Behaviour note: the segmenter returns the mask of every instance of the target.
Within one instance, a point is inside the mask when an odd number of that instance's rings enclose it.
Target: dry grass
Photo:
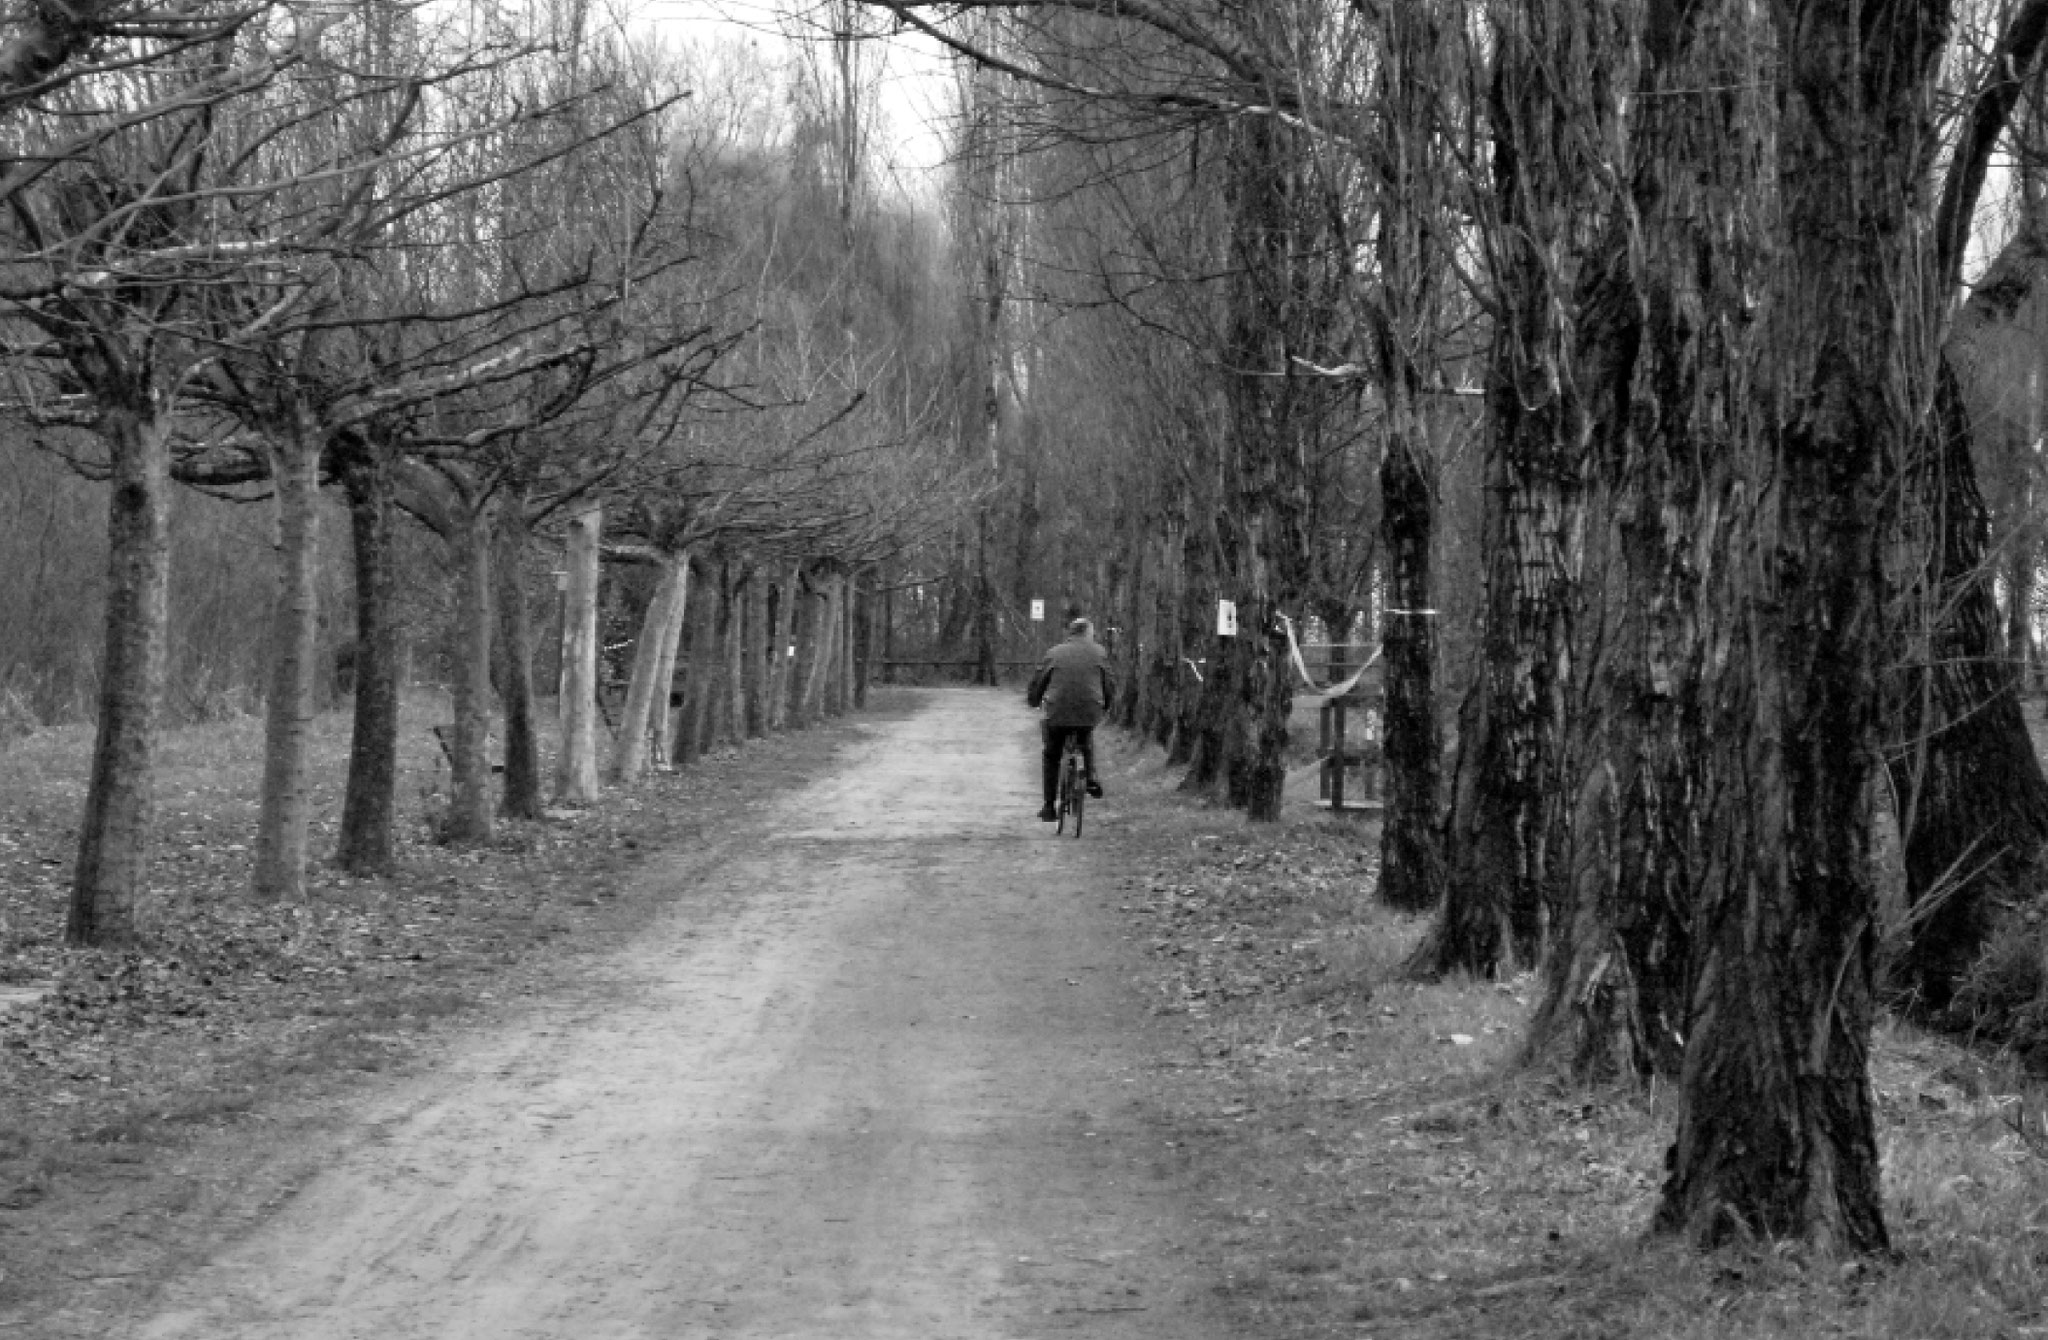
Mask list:
[[[1118,792],[1145,870],[1116,895],[1156,960],[1157,1010],[1186,1017],[1186,1050],[1166,1065],[1171,1115],[1216,1191],[1213,1253],[1248,1335],[1316,1337],[1530,1337],[1912,1337],[1930,1340],[2048,1335],[2048,1102],[2008,1067],[1900,1026],[1879,1030],[1875,1063],[1894,1260],[1840,1264],[1769,1244],[1707,1256],[1644,1235],[1661,1181],[1673,1110],[1668,1094],[1583,1091],[1512,1068],[1534,983],[1406,982],[1398,967],[1422,926],[1370,901],[1377,827],[1317,820],[1261,829],[1175,798],[1152,756],[1126,755]]]

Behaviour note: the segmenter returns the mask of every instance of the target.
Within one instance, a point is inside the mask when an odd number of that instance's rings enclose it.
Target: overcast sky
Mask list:
[[[930,193],[932,173],[944,157],[944,140],[940,129],[950,94],[952,75],[947,59],[927,42],[903,37],[872,45],[880,59],[873,67],[883,121],[871,141],[879,172],[896,177],[905,191],[920,196]],[[802,0],[629,0],[642,21],[681,42],[737,41],[752,37],[768,51],[779,51],[789,58],[793,34],[804,32],[803,22],[789,15],[804,8]]]

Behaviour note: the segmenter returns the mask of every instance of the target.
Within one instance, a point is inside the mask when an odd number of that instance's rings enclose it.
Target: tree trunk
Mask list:
[[[678,586],[667,627],[663,630],[660,659],[655,669],[655,698],[649,710],[653,723],[651,751],[653,761],[657,766],[670,765],[670,745],[674,730],[675,676],[683,633],[689,611],[692,559],[685,549],[676,559],[675,574]]]
[[[1574,358],[1591,420],[1597,501],[1587,543],[1605,577],[1585,611],[1573,742],[1574,850],[1560,892],[1526,1059],[1555,1062],[1585,1083],[1678,1075],[1686,1026],[1691,900],[1708,867],[1702,819],[1713,793],[1706,746],[1704,598],[1728,539],[1703,500],[1752,411],[1750,295],[1763,283],[1750,200],[1770,118],[1754,94],[1702,100],[1688,93],[1739,65],[1751,34],[1728,13],[1698,8],[1650,40],[1630,143],[1633,210],[1620,212],[1585,267],[1575,303],[1581,315]]]
[[[1908,919],[1890,975],[1926,1011],[1942,1011],[1983,947],[2001,903],[2026,899],[2038,886],[2039,860],[2048,838],[2048,784],[2024,722],[2017,665],[2000,655],[2000,622],[1993,595],[1988,514],[1977,486],[1968,418],[1956,383],[1944,364],[1930,440],[1909,475],[1914,512],[1907,525],[1918,532],[1927,567],[1915,583],[1919,609],[1908,614],[1927,625],[1909,634],[1914,651],[1887,681],[1895,689],[1883,715],[1890,728],[1886,753],[1904,846]]]
[[[759,738],[768,734],[768,692],[772,679],[772,638],[769,626],[769,571],[765,565],[756,564],[743,590],[744,614],[744,640],[743,651],[746,704],[744,733],[751,738]]]
[[[336,857],[337,866],[355,876],[387,873],[394,865],[398,738],[400,716],[399,625],[395,605],[396,581],[393,484],[389,453],[383,444],[373,442],[352,453],[342,472],[349,503],[354,554],[356,621],[351,746]]]
[[[258,897],[299,900],[305,893],[310,811],[308,757],[317,657],[317,598],[320,435],[306,424],[294,424],[291,438],[267,445],[275,504],[277,585],[272,612],[261,802],[254,856],[253,889]]]
[[[1446,875],[1438,820],[1441,744],[1434,697],[1435,627],[1430,561],[1433,524],[1432,482],[1427,472],[1427,445],[1419,434],[1394,436],[1386,443],[1380,469],[1382,501],[1381,532],[1387,556],[1387,608],[1383,613],[1381,649],[1385,665],[1382,750],[1386,765],[1386,801],[1383,813],[1378,897],[1390,907],[1413,911],[1427,910],[1441,903]]]
[[[795,618],[797,629],[797,654],[791,674],[790,718],[794,729],[805,729],[814,723],[816,716],[815,686],[818,678],[818,664],[824,653],[823,599],[821,578],[814,574],[807,574],[802,581]]]
[[[504,720],[504,766],[499,814],[505,818],[532,821],[543,817],[543,791],[533,669],[533,632],[526,585],[526,554],[529,535],[524,497],[516,491],[503,499],[497,527],[493,569],[496,580],[500,662],[504,668],[501,692]]]
[[[461,844],[487,842],[494,832],[488,740],[491,717],[491,560],[495,508],[487,501],[464,510],[450,539],[456,570],[456,652],[452,690],[451,796],[442,836],[446,842]]]
[[[748,683],[745,671],[747,598],[752,575],[731,559],[725,564],[722,584],[726,619],[721,642],[723,661],[721,678],[725,694],[725,713],[722,730],[734,746],[743,745],[748,736]]]
[[[852,708],[857,711],[864,710],[867,704],[873,636],[872,628],[873,616],[872,570],[865,585],[856,582],[852,588],[854,598],[850,647],[852,662]]]
[[[788,727],[790,716],[790,680],[795,661],[793,652],[797,635],[796,613],[799,602],[797,591],[797,572],[794,564],[783,563],[776,571],[774,588],[770,604],[769,665],[766,693],[767,724],[771,731],[780,732]]]
[[[1882,524],[1932,386],[1933,350],[1916,345],[1923,299],[1914,212],[1934,148],[1931,104],[1949,16],[1945,0],[1897,0],[1873,23],[1858,5],[1814,4],[1768,11],[1781,26],[1774,220],[1784,233],[1772,291],[1763,296],[1762,403],[1778,412],[1756,441],[1740,443],[1745,530],[1727,550],[1743,580],[1724,662],[1717,657],[1722,715],[1710,737],[1728,751],[1729,804],[1712,819],[1716,864],[1694,907],[1690,1007],[1677,1130],[1655,1227],[1712,1246],[1735,1237],[1807,1239],[1829,1250],[1875,1252],[1887,1248],[1868,1061],[1877,912],[1869,859],[1871,779],[1881,729],[1878,672],[1886,651]]]
[[[2034,605],[2040,555],[2036,540],[2030,534],[2019,537],[2013,545],[2008,570],[2008,606],[2006,622],[2006,653],[2013,666],[2013,673],[2020,692],[2024,694],[2035,687],[2040,677],[2041,653],[2034,630]]]
[[[828,677],[824,697],[825,712],[830,716],[845,715],[850,697],[851,671],[850,643],[851,610],[849,597],[851,586],[849,573],[840,572],[832,578],[829,589],[829,617],[832,630],[832,643]],[[991,661],[991,676],[987,682],[993,685],[996,681]]]
[[[1176,760],[1170,757],[1182,712],[1183,686],[1192,682],[1183,659],[1186,655],[1187,555],[1185,523],[1176,518],[1167,520],[1160,537],[1162,582],[1154,614],[1156,648],[1152,663],[1153,686],[1148,731],[1155,743],[1169,751],[1169,763],[1185,764],[1185,759]]]
[[[1500,302],[1491,355],[1481,549],[1485,566],[1480,669],[1464,703],[1446,841],[1445,927],[1433,939],[1425,968],[1491,975],[1535,965],[1542,951],[1545,909],[1556,901],[1566,823],[1565,712],[1572,687],[1571,618],[1580,576],[1588,419],[1572,357],[1577,258],[1609,210],[1620,106],[1609,94],[1633,42],[1618,29],[1629,7],[1592,1],[1569,5],[1538,3],[1504,9],[1490,97],[1499,219],[1487,234],[1488,260]]]
[[[599,540],[602,521],[601,509],[593,505],[568,520],[565,561],[567,576],[563,637],[563,671],[559,706],[562,740],[555,781],[556,800],[568,805],[594,804],[600,795],[596,745],[598,673],[598,601],[600,570]]]
[[[169,551],[167,526],[170,414],[155,418],[112,406],[103,413],[102,429],[110,450],[109,547],[104,646],[93,759],[80,833],[66,929],[66,942],[75,946],[121,946],[136,939],[138,909],[146,889],[153,837],[156,730],[166,664]]]
[[[667,689],[660,681],[660,666],[669,656],[676,615],[686,595],[686,558],[665,558],[655,589],[646,607],[635,647],[631,676],[614,749],[612,781],[623,786],[640,780],[648,769],[651,737],[666,708]]]
[[[676,767],[687,766],[700,758],[707,748],[710,716],[707,702],[712,695],[714,675],[712,654],[718,605],[717,588],[708,573],[695,573],[691,583],[697,590],[697,597],[686,602],[682,643],[679,653],[685,667],[685,682],[682,707],[677,716],[676,736],[671,758]]]

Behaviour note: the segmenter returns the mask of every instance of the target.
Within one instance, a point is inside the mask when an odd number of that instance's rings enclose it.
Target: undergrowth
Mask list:
[[[1332,823],[1304,806],[1283,825],[1258,827],[1180,799],[1152,756],[1124,754],[1133,829],[1150,834],[1146,866],[1119,891],[1119,905],[1152,955],[1155,1009],[1185,1018],[1188,1054],[1170,1068],[1178,1117],[1214,1167],[1220,1282],[1252,1334],[1307,1337],[1498,1338],[1899,1336],[1931,1340],[2048,1335],[2048,1101],[2008,1062],[1889,1021],[1876,1033],[1873,1061],[1893,1256],[1875,1261],[1821,1261],[1793,1245],[1764,1243],[1705,1256],[1648,1233],[1676,1108],[1668,1091],[1581,1089],[1513,1063],[1535,990],[1534,980],[1414,982],[1400,968],[1425,923],[1381,909],[1371,898],[1379,829],[1369,822]]]

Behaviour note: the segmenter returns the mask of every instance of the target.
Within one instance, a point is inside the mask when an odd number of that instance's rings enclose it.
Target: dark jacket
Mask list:
[[[1108,664],[1108,653],[1089,636],[1075,634],[1049,650],[1029,686],[1027,701],[1033,707],[1045,704],[1045,724],[1052,727],[1092,728],[1103,719],[1114,696],[1114,682]]]

